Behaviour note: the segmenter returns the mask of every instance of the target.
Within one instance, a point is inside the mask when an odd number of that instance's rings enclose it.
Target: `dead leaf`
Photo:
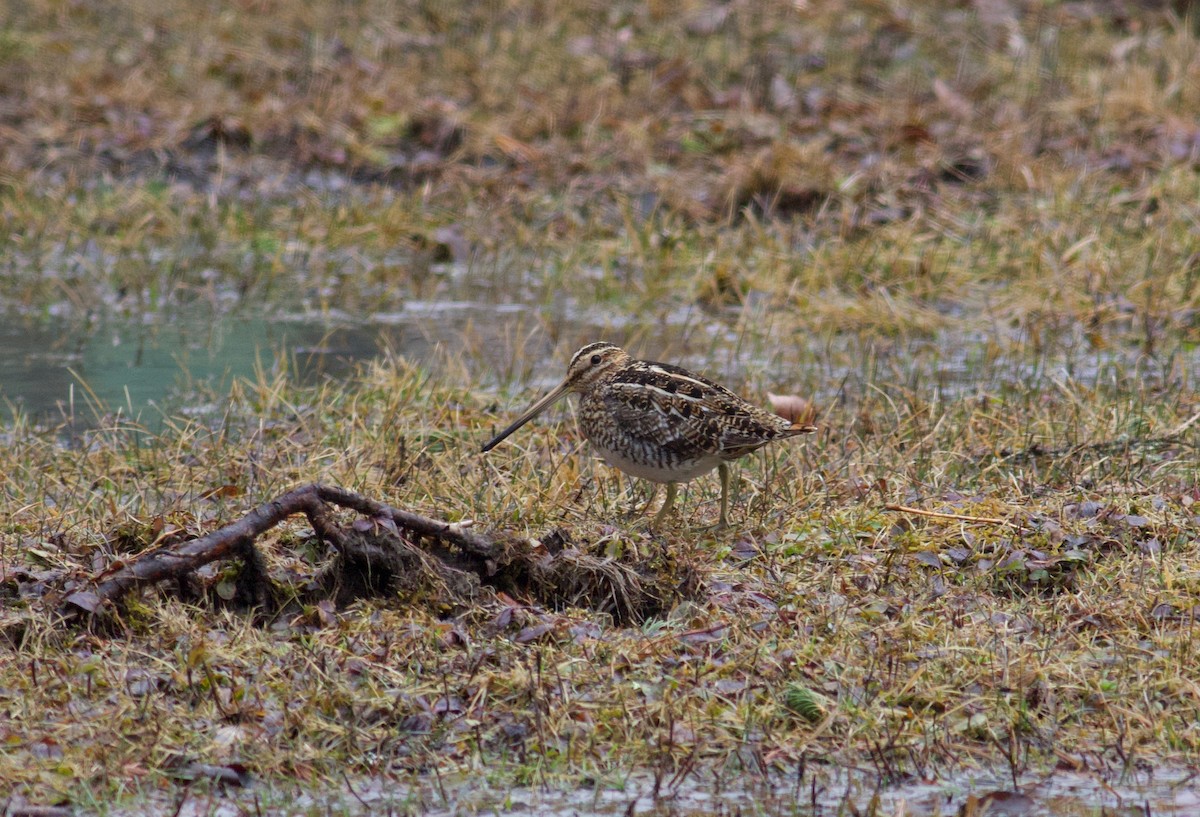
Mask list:
[[[797,425],[809,425],[816,419],[817,413],[816,406],[806,399],[797,395],[778,395],[768,392],[768,399],[775,413]]]
[[[457,625],[453,625],[445,632],[439,640],[442,646],[449,648],[454,647],[462,647],[469,646],[469,640],[465,632]]]
[[[717,643],[725,639],[726,631],[726,625],[722,623],[706,628],[693,630],[679,634],[679,640],[687,644],[695,646]]]
[[[920,551],[913,554],[915,561],[932,568],[940,568],[943,566],[940,558],[936,553],[929,551]]]
[[[432,708],[432,712],[437,715],[443,716],[452,715],[462,715],[466,710],[465,704],[459,696],[452,695],[439,698],[434,704]]]
[[[104,600],[98,595],[90,591],[77,591],[68,595],[64,601],[85,611],[92,614],[96,614],[104,605]]]
[[[536,641],[553,631],[554,627],[552,623],[541,623],[528,626],[519,631],[513,640],[517,643],[528,643]]]

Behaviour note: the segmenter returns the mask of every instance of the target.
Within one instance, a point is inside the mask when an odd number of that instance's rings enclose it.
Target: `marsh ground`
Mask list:
[[[0,214],[5,230],[0,292],[7,328],[68,327],[87,343],[111,319],[161,326],[312,316],[353,325],[403,324],[413,339],[338,380],[296,383],[286,354],[228,388],[181,382],[177,411],[150,423],[133,405],[86,399],[58,417],[11,409],[0,451],[2,624],[0,781],[27,801],[97,810],[176,798],[182,777],[252,774],[262,791],[317,791],[359,780],[428,787],[466,775],[500,793],[516,787],[617,788],[632,774],[664,780],[789,779],[827,764],[863,769],[880,781],[957,780],[975,768],[1027,775],[1060,768],[1110,782],[1195,768],[1200,740],[1196,427],[1200,55],[1186,7],[1117,3],[312,3],[28,2],[0,10]],[[669,568],[695,580],[686,599],[632,626],[595,611],[494,594],[450,610],[418,597],[292,607],[266,618],[239,608],[227,566],[206,575],[199,595],[164,588],[131,601],[114,630],[63,626],[53,590],[165,539],[209,530],[294,485],[325,480],[428,514],[533,538],[556,531],[582,553]],[[643,489],[589,458],[565,410],[483,458],[478,445],[559,374],[571,350],[600,336],[713,375],[764,404],[767,392],[811,398],[821,434],[743,461],[730,533],[714,534],[716,480],[690,483],[674,527],[651,533],[627,510]],[[298,523],[262,543],[273,579],[301,586],[329,558]],[[1174,809],[1186,785],[1155,795],[1153,811]],[[887,510],[890,504],[951,514],[943,519]]]

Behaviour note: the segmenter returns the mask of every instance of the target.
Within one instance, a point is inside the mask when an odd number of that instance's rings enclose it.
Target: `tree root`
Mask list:
[[[197,538],[158,547],[114,564],[62,599],[69,613],[102,616],[134,590],[167,581],[186,582],[202,565],[225,560],[240,560],[243,566],[237,582],[238,597],[266,607],[273,589],[255,539],[293,515],[304,514],[317,537],[336,553],[333,562],[310,583],[316,594],[344,604],[363,596],[393,593],[431,605],[440,613],[461,608],[476,599],[482,585],[557,607],[576,605],[610,613],[618,624],[633,623],[660,612],[684,594],[695,590],[695,582],[681,581],[668,564],[655,573],[570,549],[552,553],[539,541],[473,533],[465,525],[442,522],[384,504],[344,489],[315,483],[299,487],[257,507],[239,520]],[[333,515],[334,507],[352,510],[362,515],[348,526],[338,524]]]

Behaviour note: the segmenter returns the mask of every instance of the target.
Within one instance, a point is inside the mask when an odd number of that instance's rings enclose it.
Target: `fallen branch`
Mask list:
[[[337,553],[333,565],[319,576],[316,584],[343,603],[365,595],[405,589],[444,608],[469,603],[482,583],[558,605],[583,604],[611,612],[619,621],[634,621],[661,610],[673,600],[668,588],[679,579],[673,576],[649,582],[628,566],[572,550],[551,554],[532,540],[484,535],[467,530],[470,523],[447,523],[397,508],[340,488],[314,483],[295,489],[257,507],[242,518],[198,538],[153,548],[130,560],[116,562],[63,600],[70,609],[96,615],[107,611],[130,591],[168,581],[182,581],[204,565],[227,559],[240,559],[244,566],[237,585],[257,606],[267,599],[269,586],[264,561],[255,544],[257,538],[292,515],[303,514],[320,540]],[[332,512],[335,507],[354,511],[365,517],[346,527],[335,522]]]
[[[975,523],[999,525],[1022,529],[1026,527],[1012,521],[996,517],[987,517],[953,513],[931,511],[898,504],[886,504],[885,509],[890,511],[912,515],[934,518],[963,521]]]

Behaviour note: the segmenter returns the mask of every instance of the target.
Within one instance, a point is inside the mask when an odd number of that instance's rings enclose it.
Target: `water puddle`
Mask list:
[[[1035,346],[1015,334],[1000,339],[983,333],[950,332],[906,338],[865,338],[851,333],[818,339],[796,332],[794,316],[774,310],[711,313],[687,305],[635,318],[565,298],[550,307],[456,299],[406,301],[402,309],[365,315],[252,312],[243,307],[226,313],[149,315],[142,319],[12,318],[0,322],[0,423],[18,413],[39,422],[90,425],[103,415],[118,411],[155,428],[165,412],[177,412],[201,394],[219,400],[237,377],[255,379],[260,371],[270,374],[282,367],[299,382],[347,377],[357,364],[388,350],[417,364],[435,367],[448,358],[459,361],[468,379],[483,390],[506,386],[515,391],[544,389],[562,378],[565,350],[597,338],[626,342],[734,385],[755,381],[794,390],[823,402],[852,400],[882,383],[887,390],[905,389],[944,400],[1024,386],[1075,380],[1089,386],[1135,379],[1144,386],[1200,376],[1200,362],[1191,355],[1146,356],[1127,344],[1094,349],[1070,329]]]
[[[16,413],[49,425],[66,420],[84,427],[117,410],[154,428],[165,412],[178,412],[199,395],[222,397],[236,378],[257,379],[264,370],[268,376],[284,367],[297,382],[347,378],[360,363],[388,352],[420,365],[436,367],[445,359],[459,359],[482,389],[515,383],[518,389],[544,387],[560,379],[564,363],[551,338],[561,334],[564,326],[586,340],[635,334],[663,344],[698,325],[692,312],[622,321],[602,310],[560,312],[547,316],[542,309],[517,303],[495,304],[464,300],[409,300],[398,310],[367,315],[287,313],[259,314],[240,309],[224,313],[207,310],[201,315],[148,315],[142,320],[110,317],[84,322],[77,318],[10,316],[0,322],[0,422],[10,421]]]
[[[463,341],[463,328],[480,319],[494,321],[494,310],[482,304],[459,302],[437,303],[414,302],[405,312],[384,314],[362,321],[340,316],[279,315],[272,317],[242,313],[197,317],[153,317],[141,322],[108,318],[85,325],[67,321],[11,319],[0,323],[0,420],[10,420],[16,412],[46,423],[72,418],[85,425],[102,415],[118,411],[152,425],[164,411],[178,410],[199,393],[224,396],[235,378],[255,379],[262,370],[269,374],[284,366],[298,382],[311,382],[319,377],[346,378],[358,363],[389,350],[417,362],[430,362],[438,348],[457,348]]]
[[[39,420],[82,416],[84,423],[95,415],[120,410],[128,416],[151,415],[174,394],[201,386],[220,392],[227,391],[233,377],[250,377],[258,365],[270,369],[282,353],[294,358],[303,375],[319,372],[340,373],[352,360],[378,351],[375,333],[366,330],[323,325],[318,322],[274,322],[248,315],[219,320],[179,319],[141,323],[106,321],[83,327],[47,322],[5,322],[0,329],[0,396],[10,417],[14,410]]]

